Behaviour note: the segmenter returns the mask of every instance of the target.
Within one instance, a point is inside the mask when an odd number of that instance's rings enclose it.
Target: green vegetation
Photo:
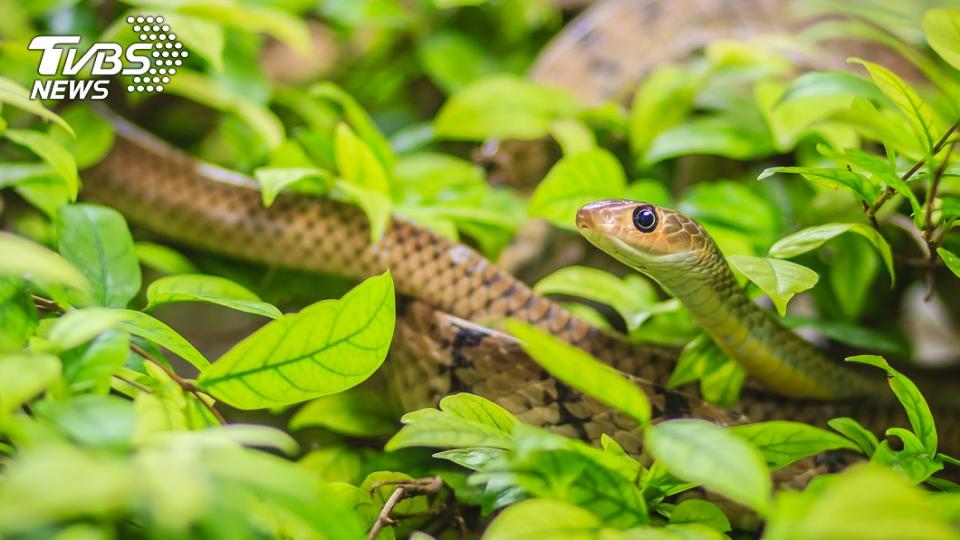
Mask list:
[[[462,531],[491,540],[530,538],[645,539],[951,538],[960,536],[959,460],[944,453],[960,444],[938,436],[934,414],[914,382],[880,356],[909,360],[922,343],[899,323],[917,288],[960,321],[960,162],[954,154],[960,119],[960,7],[925,9],[877,0],[859,2],[863,19],[826,19],[796,36],[714,41],[685,61],[655,67],[631,93],[632,101],[594,106],[523,76],[544,44],[563,28],[566,15],[549,0],[368,0],[358,1],[124,0],[120,2],[47,1],[0,4],[0,218],[0,538],[348,538],[455,537]],[[784,419],[726,428],[698,419],[655,420],[649,397],[624,375],[541,330],[512,319],[502,324],[548,373],[638,423],[646,443],[643,456],[630,456],[609,433],[596,445],[525,424],[491,400],[465,392],[447,396],[434,408],[402,412],[379,384],[398,317],[390,271],[359,283],[230,261],[140,234],[114,209],[84,201],[80,171],[102,160],[114,142],[114,129],[83,102],[65,105],[28,99],[39,56],[25,47],[36,34],[77,34],[89,41],[135,41],[125,17],[163,14],[191,54],[160,96],[114,94],[153,131],[203,159],[256,177],[267,207],[284,191],[331,197],[361,206],[378,241],[393,214],[470,245],[495,261],[528,220],[544,219],[570,241],[577,207],[601,198],[628,197],[676,208],[705,225],[750,293],[791,327],[818,332],[834,355],[883,371],[910,424],[874,434],[855,418],[835,418],[827,429]],[[692,322],[684,307],[640,276],[571,264],[537,281],[536,291],[564,300],[580,316],[645,343],[683,347],[669,386],[697,384],[707,401],[734,406],[747,377]],[[825,55],[822,39],[851,36],[898,52],[895,68],[851,57],[848,71],[810,71],[794,62],[800,50]],[[828,450],[842,450],[860,461],[838,473],[818,475],[805,489],[779,489],[774,474]],[[546,164],[541,170],[486,170],[470,158],[491,139],[509,161],[509,143],[531,145]],[[217,318],[244,320],[245,335],[212,347]],[[377,516],[402,493],[389,522]],[[763,520],[762,532],[733,530]]]

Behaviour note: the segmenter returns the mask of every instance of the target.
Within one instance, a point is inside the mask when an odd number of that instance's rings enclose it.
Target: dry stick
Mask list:
[[[158,367],[183,390],[193,395],[215,418],[220,425],[226,425],[227,421],[214,406],[206,401],[203,397],[204,392],[194,385],[181,377],[149,353],[134,343],[130,343],[130,349],[135,353]]]
[[[880,195],[876,201],[866,209],[866,214],[877,229],[878,227],[875,216],[880,207],[895,194],[895,190],[888,186],[884,193]],[[935,144],[930,155],[934,156],[941,151],[948,141],[950,136],[960,127],[960,121],[953,124],[939,140]],[[926,157],[917,162],[907,171],[900,177],[904,182],[910,178],[926,164]]]
[[[377,518],[367,536],[367,540],[375,540],[384,526],[394,524],[395,520],[389,516],[398,503],[408,497],[438,493],[443,484],[442,479],[438,476],[402,482],[391,482],[375,483],[370,491],[374,491],[379,486],[397,484],[396,488],[385,502]]]

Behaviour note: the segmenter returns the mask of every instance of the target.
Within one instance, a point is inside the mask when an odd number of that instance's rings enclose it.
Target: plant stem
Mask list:
[[[180,376],[138,345],[131,343],[129,348],[135,353],[158,367],[179,386],[184,391],[193,394],[196,399],[211,413],[221,425],[226,425],[227,421],[225,419],[214,406],[206,401],[203,396],[204,392],[188,381]]]

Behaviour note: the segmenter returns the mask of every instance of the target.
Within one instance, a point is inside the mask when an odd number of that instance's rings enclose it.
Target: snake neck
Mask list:
[[[667,291],[676,297],[687,307],[693,318],[727,356],[737,362],[752,376],[769,388],[787,396],[820,399],[848,398],[877,392],[880,386],[863,378],[857,373],[826,358],[812,345],[781,325],[770,312],[759,307],[738,283],[725,260],[713,243],[689,264],[663,266],[655,271],[655,277]]]

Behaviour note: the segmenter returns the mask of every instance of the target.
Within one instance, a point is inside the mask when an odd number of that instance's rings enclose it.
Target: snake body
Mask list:
[[[263,207],[255,180],[243,175],[201,163],[112,115],[117,134],[115,145],[103,161],[83,173],[83,196],[112,206],[126,215],[130,222],[180,243],[254,262],[332,273],[359,279],[390,269],[398,292],[415,300],[400,319],[388,367],[406,408],[434,405],[439,397],[454,391],[472,391],[498,402],[526,422],[547,427],[568,435],[597,440],[602,432],[615,436],[629,452],[639,453],[639,434],[630,420],[558,382],[532,362],[513,338],[481,326],[487,319],[508,316],[531,323],[588,352],[629,375],[651,396],[656,418],[691,416],[726,424],[773,419],[789,419],[823,425],[828,418],[849,415],[878,431],[903,420],[902,410],[888,402],[789,399],[748,388],[744,391],[738,413],[706,404],[690,391],[680,393],[663,389],[677,355],[675,351],[634,344],[573,317],[567,309],[543,297],[472,250],[407,221],[393,217],[381,242],[370,244],[367,220],[358,208],[329,199],[282,194],[270,208]],[[770,10],[781,2],[757,0],[683,2],[613,0],[599,5],[559,38],[532,71],[538,79],[555,81],[565,73],[579,73],[571,87],[590,101],[612,96],[661,58],[682,56],[711,37],[746,35],[778,25]],[[650,37],[642,25],[657,29],[662,52],[641,60],[629,45]],[[803,386],[800,396],[821,397],[837,389]],[[767,380],[779,384],[789,380],[773,373]],[[565,49],[569,70],[557,64]]]

